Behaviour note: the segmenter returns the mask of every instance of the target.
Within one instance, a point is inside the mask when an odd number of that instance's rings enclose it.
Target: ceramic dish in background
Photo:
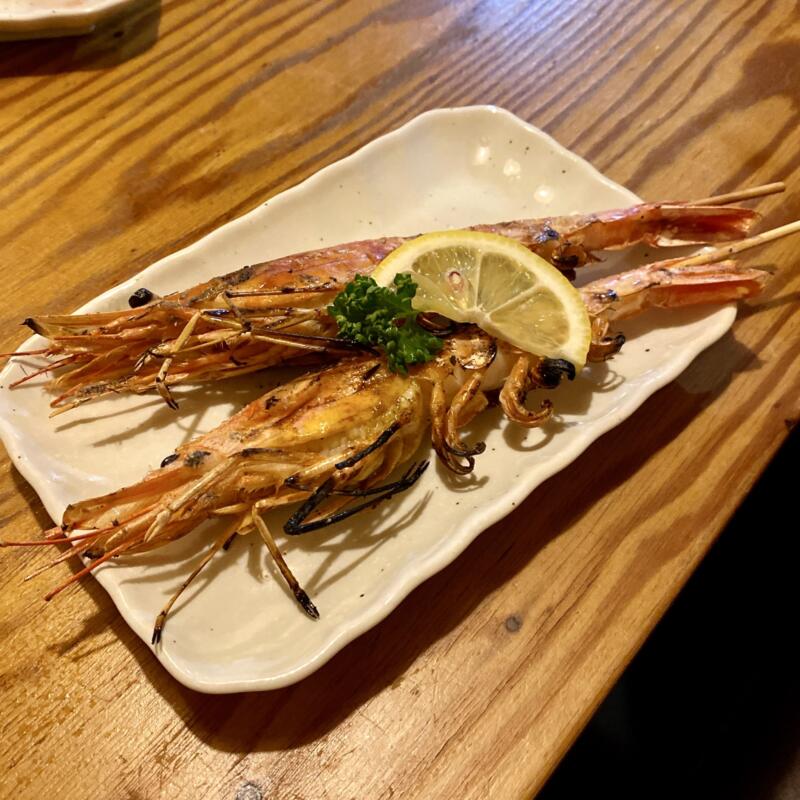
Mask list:
[[[0,0],[0,41],[5,40],[45,38],[86,34],[92,31],[97,24],[123,11],[140,0]]]
[[[288,562],[321,611],[320,621],[309,621],[275,577],[265,549],[253,536],[236,539],[229,552],[218,556],[173,609],[156,655],[178,681],[203,692],[229,692],[277,688],[294,682],[314,671],[351,640],[387,616],[413,588],[455,559],[477,535],[507,514],[539,484],[579,456],[593,441],[634,412],[653,392],[679,375],[695,356],[725,333],[736,315],[732,306],[710,310],[690,309],[646,315],[623,325],[628,340],[620,355],[607,364],[593,365],[553,397],[558,417],[542,429],[526,433],[508,426],[497,411],[486,413],[474,433],[488,444],[472,476],[460,480],[434,466],[412,490],[367,516],[282,543]],[[471,224],[627,206],[638,199],[542,132],[505,111],[489,106],[428,112],[365,147],[88,303],[82,312],[124,308],[131,292],[143,285],[162,295],[248,264],[328,244],[392,234],[408,234]],[[180,413],[171,412],[157,397],[115,397],[48,420],[49,399],[40,380],[11,391],[7,388],[25,366],[16,360],[0,373],[0,432],[15,465],[35,488],[53,519],[59,519],[67,503],[135,482],[177,446],[214,425],[263,391],[267,376],[252,376],[182,392]],[[135,632],[149,643],[155,614],[196,562],[211,533],[199,531],[162,550],[98,569],[95,574]],[[601,269],[617,269],[635,257],[630,253],[610,258]],[[582,269],[582,278],[598,276],[599,266]],[[24,347],[32,350],[43,341],[34,336]],[[47,613],[59,614],[57,600]]]

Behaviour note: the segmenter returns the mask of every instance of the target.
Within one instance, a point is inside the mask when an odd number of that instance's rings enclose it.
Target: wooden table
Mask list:
[[[743,307],[733,330],[628,420],[546,484],[504,522],[478,539],[455,563],[419,588],[387,619],[302,683],[285,690],[248,696],[202,696],[176,684],[126,626],[101,588],[91,581],[46,607],[40,585],[20,583],[45,554],[5,551],[0,558],[0,795],[5,797],[116,798],[529,798],[537,791],[721,530],[800,414],[797,240],[772,245],[753,258],[782,267],[764,297]],[[86,38],[0,45],[0,253],[5,289],[0,318],[0,350],[10,350],[24,338],[18,323],[28,312],[56,312],[79,304],[428,108],[490,102],[503,106],[541,127],[641,195],[653,198],[698,196],[782,178],[791,184],[787,194],[761,202],[767,227],[800,217],[800,17],[793,0],[491,2],[428,0],[229,2],[146,2],[135,13]],[[6,459],[2,465],[0,509],[4,537],[27,538],[49,522],[38,499]]]

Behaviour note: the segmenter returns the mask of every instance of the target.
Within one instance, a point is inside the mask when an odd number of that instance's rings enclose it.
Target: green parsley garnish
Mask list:
[[[394,276],[393,288],[381,287],[370,277],[358,276],[348,283],[327,310],[337,323],[341,337],[360,344],[378,347],[386,354],[391,371],[407,374],[408,365],[423,363],[431,359],[442,347],[440,340],[419,325],[416,320],[418,313],[410,304],[418,288],[410,275],[401,273]]]

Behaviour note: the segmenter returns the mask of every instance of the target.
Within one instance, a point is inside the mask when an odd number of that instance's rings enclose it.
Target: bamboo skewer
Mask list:
[[[736,254],[781,238],[800,232],[800,219],[749,238],[743,239],[685,259],[680,259],[680,266],[692,266],[713,263],[724,260]]]
[[[776,182],[753,187],[715,196],[708,197],[693,201],[690,205],[700,206],[721,205],[740,202],[744,200],[757,198],[786,191],[786,185],[782,182]]]

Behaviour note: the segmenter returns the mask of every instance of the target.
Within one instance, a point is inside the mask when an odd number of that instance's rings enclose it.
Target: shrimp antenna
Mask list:
[[[6,353],[0,353],[0,358],[6,358],[28,356],[41,355],[49,353],[50,347],[41,349],[28,351],[18,351]]]
[[[49,601],[69,586],[94,571],[98,566],[119,555],[125,551],[129,545],[123,542],[123,543],[103,555],[78,572],[74,574],[68,579],[45,595],[44,600]]]
[[[27,582],[37,577],[55,566],[80,555],[80,553],[77,549],[73,549],[60,554],[59,556],[34,570],[32,573],[24,577],[23,581]]]
[[[25,376],[9,384],[9,388],[13,389],[41,375],[55,370],[58,368],[74,362],[79,359],[77,355],[71,355],[49,364],[31,373],[26,374]]]

